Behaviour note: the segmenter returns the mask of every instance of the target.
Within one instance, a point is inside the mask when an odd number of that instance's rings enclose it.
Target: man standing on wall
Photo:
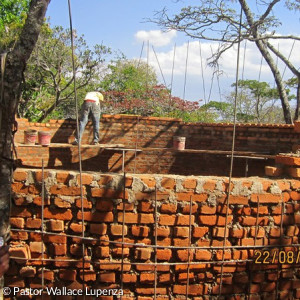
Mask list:
[[[85,97],[84,102],[81,108],[81,111],[79,121],[80,121],[79,128],[79,136],[77,132],[75,136],[75,141],[71,144],[76,145],[81,142],[82,135],[89,118],[89,115],[91,115],[93,126],[93,140],[92,144],[97,145],[99,141],[100,111],[100,101],[103,101],[104,99],[103,95],[99,92],[88,92]]]

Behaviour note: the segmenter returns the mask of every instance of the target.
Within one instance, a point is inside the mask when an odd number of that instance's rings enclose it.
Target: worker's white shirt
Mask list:
[[[103,95],[99,92],[88,92],[86,95],[84,100],[88,100],[95,101],[98,105],[99,103],[99,101],[103,101],[104,99]]]

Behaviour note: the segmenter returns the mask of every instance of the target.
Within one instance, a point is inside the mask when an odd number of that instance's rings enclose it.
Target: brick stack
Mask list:
[[[281,299],[300,299],[300,288],[298,247],[291,247],[299,243],[300,209],[300,180],[271,180],[258,178],[234,179],[230,188],[229,207],[226,198],[228,179],[221,177],[191,177],[168,175],[127,175],[125,183],[121,175],[93,173],[82,173],[83,205],[80,199],[79,173],[73,172],[47,170],[44,175],[45,198],[43,204],[41,196],[42,186],[40,170],[19,169],[15,173],[12,188],[15,194],[11,217],[12,230],[10,251],[14,259],[5,280],[7,286],[41,288],[42,264],[41,258],[50,259],[44,262],[45,286],[79,288],[83,285],[93,288],[119,288],[122,280],[124,295],[123,299],[135,299],[144,300],[153,299],[155,281],[157,277],[156,291],[158,299],[183,299],[186,293],[187,278],[189,278],[189,297],[194,300],[207,299],[218,296],[221,286],[221,295],[227,299],[243,299],[250,293],[252,299],[275,299],[276,295]],[[85,242],[84,253],[82,247],[82,229],[85,236],[91,238]],[[194,248],[189,252],[187,248],[190,243]],[[266,255],[262,249],[269,244],[274,247],[265,248]],[[159,247],[155,251],[155,236]],[[38,232],[41,228],[50,234]],[[271,262],[266,257],[267,253],[272,258]],[[123,234],[125,245],[121,244]],[[42,203],[45,209],[42,215]],[[102,299],[114,299],[110,296]]]

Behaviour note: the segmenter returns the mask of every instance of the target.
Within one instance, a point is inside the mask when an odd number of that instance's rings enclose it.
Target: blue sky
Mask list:
[[[162,84],[163,80],[159,68],[160,65],[166,84],[170,87],[173,63],[174,47],[175,51],[173,89],[173,95],[183,97],[188,100],[212,100],[221,100],[233,89],[229,86],[235,81],[236,55],[236,48],[230,51],[223,56],[220,67],[224,73],[218,80],[212,77],[213,70],[207,66],[207,59],[211,53],[212,49],[216,49],[217,45],[209,42],[192,40],[181,33],[172,32],[166,33],[161,32],[157,25],[146,21],[147,18],[153,18],[155,12],[167,7],[171,14],[177,12],[184,6],[200,4],[197,0],[182,1],[168,0],[71,0],[73,27],[80,34],[84,34],[85,38],[90,46],[102,43],[115,51],[120,50],[129,58],[139,58],[144,43],[142,58],[146,61],[147,55],[147,46],[149,42],[149,62],[156,70],[159,79]],[[274,81],[266,64],[260,65],[261,56],[253,46],[243,44],[241,50],[242,54],[246,45],[245,59],[240,63],[244,68],[243,79],[260,79],[270,83]],[[47,13],[52,25],[61,25],[65,28],[69,28],[68,5],[68,0],[51,0]],[[286,11],[281,6],[275,11],[282,20],[283,25],[280,33],[292,33],[300,36],[299,16],[295,13]],[[291,59],[299,68],[300,64],[299,49],[300,43],[296,42],[291,55]],[[292,48],[292,42],[287,42],[277,45],[287,56]],[[259,12],[263,8],[258,5],[256,8]],[[203,88],[202,74],[204,78],[205,88]],[[289,77],[287,70],[284,77]],[[188,57],[186,51],[189,46]],[[209,99],[210,90],[211,94]]]

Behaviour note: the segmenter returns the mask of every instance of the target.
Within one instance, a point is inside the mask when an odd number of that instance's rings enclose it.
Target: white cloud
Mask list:
[[[169,44],[172,40],[172,39],[176,37],[176,32],[175,30],[167,31],[169,32],[164,32],[160,30],[153,30],[147,31],[141,30],[143,31],[138,31],[135,35],[136,40],[139,42],[148,42],[154,46],[157,47],[165,46]]]
[[[170,87],[172,72],[174,76],[173,84],[174,94],[181,96],[183,93],[184,79],[186,75],[186,98],[195,100],[204,97],[202,74],[203,73],[206,89],[206,98],[211,89],[215,99],[219,99],[219,89],[218,84],[220,84],[222,94],[228,93],[232,89],[231,84],[235,82],[237,59],[237,46],[235,46],[224,53],[219,62],[219,69],[223,72],[219,79],[218,83],[216,77],[212,80],[214,69],[208,66],[208,60],[218,47],[218,43],[201,42],[201,56],[200,53],[200,45],[199,41],[193,41],[189,43],[189,49],[187,52],[187,42],[176,46],[174,58],[174,46],[169,51],[159,51],[155,50],[156,54],[150,48],[149,55],[149,64],[154,67],[159,78],[160,82],[164,83],[161,74],[162,71],[167,86]],[[274,78],[269,67],[256,47],[254,43],[242,43],[240,51],[240,64],[239,79],[250,79],[264,81],[274,85]],[[300,65],[300,58],[297,52],[300,42],[296,42],[293,48],[293,41],[285,41],[276,46],[287,58],[290,54],[290,59],[296,67]],[[278,59],[277,63],[282,75],[285,71],[284,79],[291,78],[292,74],[287,68],[284,72],[284,65]],[[144,57],[145,62],[147,58]]]

